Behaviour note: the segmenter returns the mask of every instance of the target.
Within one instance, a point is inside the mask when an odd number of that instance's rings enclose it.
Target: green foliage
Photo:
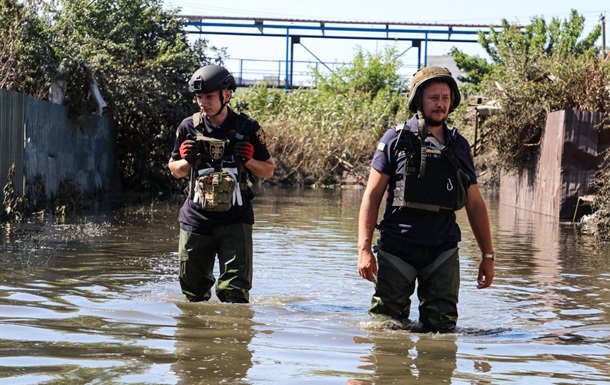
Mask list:
[[[479,41],[496,66],[494,66],[500,76],[506,72],[514,72],[520,74],[526,80],[533,80],[543,72],[546,59],[559,61],[565,58],[595,55],[597,51],[595,44],[600,35],[601,29],[599,25],[583,39],[579,40],[583,32],[585,19],[572,9],[570,18],[563,21],[553,18],[549,24],[542,17],[536,17],[522,30],[517,26],[513,26],[503,19],[501,32],[496,30],[492,27],[488,36],[479,31]]]
[[[49,98],[49,85],[64,85],[64,104],[68,106],[76,117],[84,117],[97,111],[98,107],[91,90],[91,83],[97,83],[102,96],[108,106],[106,113],[113,117],[118,126],[118,152],[122,168],[123,186],[128,189],[163,190],[172,185],[166,165],[173,143],[175,129],[180,121],[197,108],[192,96],[187,92],[186,83],[191,74],[200,66],[209,62],[222,63],[226,50],[210,47],[204,38],[190,46],[182,27],[183,21],[176,17],[176,11],[164,11],[162,0],[57,0],[42,6],[35,6],[39,0],[31,0],[28,8],[16,0],[0,0],[0,65],[3,71],[0,77],[0,86],[41,98]]]
[[[320,73],[316,73],[320,88],[295,90],[290,92],[268,88],[264,83],[251,88],[238,90],[233,101],[236,108],[258,120],[266,131],[267,142],[276,163],[275,180],[280,183],[295,184],[339,184],[343,172],[352,172],[363,177],[367,173],[371,155],[379,138],[389,125],[407,119],[406,95],[397,90],[399,76],[395,72],[390,78],[394,80],[383,83],[381,74],[372,75],[380,70],[379,64],[385,62],[387,52],[380,55],[365,54],[358,52],[353,65],[345,65],[339,73],[348,75],[340,78],[337,72],[325,78]],[[364,78],[377,79],[377,87],[362,87]],[[359,60],[368,57],[365,61]]]
[[[198,61],[189,48],[179,20],[173,14],[163,10],[159,0],[64,0],[54,15],[56,19],[51,31],[56,38],[54,49],[56,58],[64,63],[66,80],[69,86],[65,101],[77,115],[90,114],[97,108],[88,83],[95,79],[108,106],[108,113],[112,115],[118,126],[118,153],[121,161],[124,187],[129,188],[158,189],[167,182],[166,164],[171,147],[171,137],[177,123],[190,112],[189,106],[184,103],[193,99],[185,91],[186,80],[198,65]]]
[[[362,47],[357,47],[354,57],[351,63],[342,65],[329,75],[322,74],[318,68],[313,70],[314,80],[315,87],[324,92],[342,92],[357,91],[368,93],[373,97],[381,90],[385,89],[389,89],[398,91],[406,89],[406,80],[399,75],[398,71],[401,67],[402,63],[398,55],[395,47],[386,47],[381,53],[375,54],[362,51]]]
[[[458,80],[468,85],[471,85],[476,90],[481,83],[492,73],[493,66],[484,59],[478,56],[470,56],[465,54],[454,46],[450,51],[450,54],[456,63],[459,69],[467,74],[467,76],[457,76]]]
[[[35,2],[30,2],[27,6],[16,0],[0,0],[0,88],[5,88],[12,91],[25,93],[40,98],[48,97],[49,83],[49,74],[54,65],[54,60],[48,60],[52,55],[51,51],[52,37],[48,29],[48,20],[43,17],[38,16],[39,8]]]
[[[491,65],[477,57],[470,57],[454,49],[452,53],[459,68],[466,71],[470,82],[489,100],[497,100],[502,107],[497,114],[485,121],[483,129],[489,132],[492,146],[498,153],[498,164],[509,171],[528,168],[537,157],[541,135],[549,112],[565,109],[608,111],[603,102],[607,78],[599,64],[598,49],[594,46],[600,34],[600,27],[596,28],[582,39],[585,19],[572,9],[570,18],[564,21],[553,18],[549,24],[542,18],[536,17],[525,27],[514,26],[503,20],[500,32],[492,27],[487,37],[480,31],[479,41],[491,59]]]

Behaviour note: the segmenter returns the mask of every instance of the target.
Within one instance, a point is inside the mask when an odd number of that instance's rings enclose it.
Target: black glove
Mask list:
[[[252,159],[254,152],[254,147],[251,143],[244,141],[242,141],[235,144],[235,153],[239,158],[242,162],[244,164],[245,164],[250,160]]]
[[[179,151],[180,155],[183,159],[187,160],[188,163],[193,164],[197,158],[197,142],[191,139],[186,139],[181,145]]]

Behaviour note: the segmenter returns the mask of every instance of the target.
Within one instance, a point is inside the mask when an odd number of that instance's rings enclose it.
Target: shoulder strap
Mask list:
[[[406,180],[409,174],[415,172],[415,168],[410,165],[408,161],[405,160],[402,179],[396,181],[393,193],[393,199],[392,206],[397,207],[405,207],[407,203],[405,200],[405,196]],[[394,126],[394,130],[398,133],[398,137],[395,143],[395,149],[414,152],[414,150],[408,137],[408,133],[412,133],[411,132],[405,121],[405,123]],[[398,150],[394,153],[398,155]]]
[[[193,127],[196,128],[201,124],[203,123],[202,117],[202,113],[200,111],[193,114]]]
[[[438,141],[434,136],[430,135],[427,139],[437,147],[441,152],[450,162],[456,171],[460,168],[458,163],[454,155],[448,150],[447,146],[446,146]]]

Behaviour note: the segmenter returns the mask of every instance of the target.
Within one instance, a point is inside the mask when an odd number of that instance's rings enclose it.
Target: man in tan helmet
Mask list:
[[[408,106],[414,116],[403,124],[388,129],[379,143],[373,157],[370,173],[360,208],[358,238],[358,271],[360,276],[376,284],[369,314],[399,321],[405,326],[410,325],[409,318],[411,299],[417,281],[420,327],[423,332],[455,332],[458,315],[457,306],[460,281],[458,244],[461,240],[461,233],[454,212],[465,207],[472,230],[481,252],[477,282],[479,289],[490,287],[494,276],[494,255],[487,209],[479,189],[468,141],[454,129],[449,129],[446,124],[447,116],[459,105],[461,97],[456,82],[447,68],[431,66],[422,68],[414,75],[409,95]],[[382,220],[376,224],[383,196],[387,191],[386,205]],[[380,230],[377,246],[372,250],[372,241],[375,228]]]

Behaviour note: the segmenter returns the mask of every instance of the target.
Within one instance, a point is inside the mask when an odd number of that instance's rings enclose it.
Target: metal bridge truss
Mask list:
[[[412,48],[417,48],[417,60],[416,67],[427,64],[428,45],[433,42],[478,43],[478,32],[488,34],[491,26],[478,24],[447,24],[425,23],[391,22],[369,22],[293,19],[204,16],[178,15],[185,20],[185,31],[192,34],[279,37],[285,37],[286,41],[285,64],[285,88],[292,88],[293,84],[294,50],[294,45],[299,44],[319,62],[328,68],[315,54],[302,44],[302,40],[312,38],[367,40],[410,41],[412,45],[400,55]],[[424,60],[422,64],[422,48]]]

